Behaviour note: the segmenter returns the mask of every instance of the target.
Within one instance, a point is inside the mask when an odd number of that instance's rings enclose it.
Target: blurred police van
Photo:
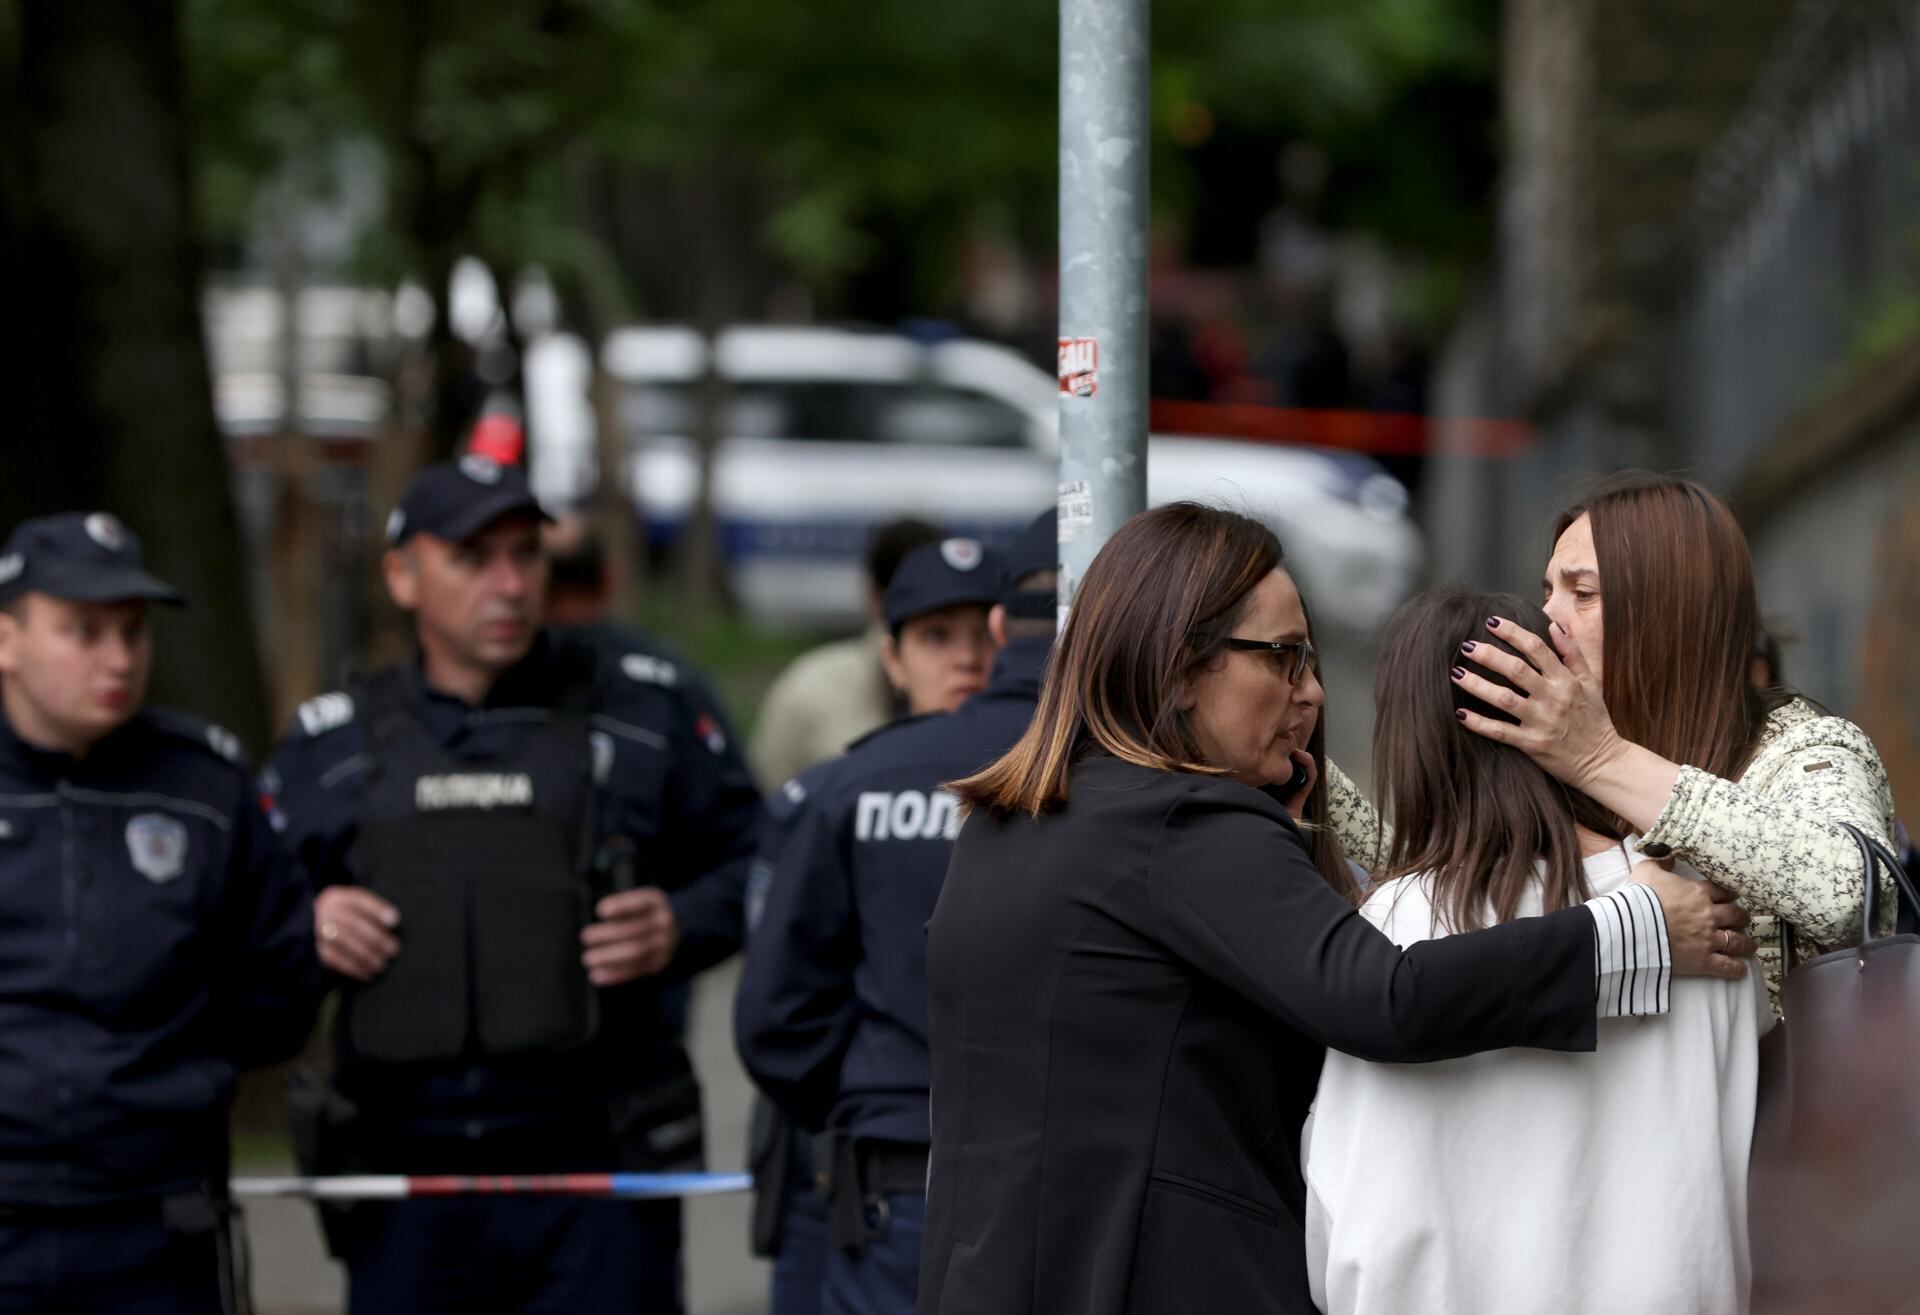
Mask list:
[[[616,330],[603,344],[602,364],[618,389],[618,414],[632,452],[631,489],[652,546],[670,552],[690,521],[700,478],[694,427],[695,389],[710,359],[729,386],[713,473],[713,501],[732,587],[745,614],[772,625],[857,625],[862,608],[861,557],[870,530],[896,515],[919,515],[956,533],[1003,539],[1057,498],[1057,380],[1007,347],[962,337],[927,343],[899,334],[818,327],[733,327],[708,342],[689,327],[649,326]],[[1193,498],[1255,514],[1278,533],[1318,623],[1362,629],[1376,625],[1414,586],[1423,552],[1404,488],[1374,461],[1358,454],[1199,437],[1153,435],[1149,443],[1148,492],[1152,503]],[[530,350],[527,366],[529,417],[536,447],[535,486],[549,499],[576,497],[591,481],[590,366],[582,344],[551,339]]]

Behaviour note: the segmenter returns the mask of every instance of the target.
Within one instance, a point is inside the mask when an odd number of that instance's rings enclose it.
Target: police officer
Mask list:
[[[59,515],[23,522],[0,556],[0,1090],[0,1313],[207,1315],[236,1308],[226,1194],[229,1112],[238,1069],[282,1060],[297,1051],[310,1030],[322,992],[307,888],[263,817],[232,735],[181,715],[142,708],[152,657],[149,604],[179,605],[180,595],[144,571],[140,542],[112,515]]]
[[[986,684],[993,646],[988,621],[1000,587],[999,563],[973,539],[936,540],[909,548],[889,569],[886,587],[877,590],[873,605],[883,625],[872,654],[892,700],[914,717],[952,711]],[[788,1114],[762,1099],[754,1109],[750,1154],[755,1180],[753,1238],[755,1253],[773,1256],[769,1315],[811,1315],[819,1310],[829,1242],[826,1210],[813,1188],[812,1141],[820,1126],[796,1127]],[[748,898],[749,928],[756,923],[780,856],[810,794],[831,769],[831,760],[800,772],[770,796],[764,808],[760,847],[753,865]]]
[[[1026,529],[1013,546],[987,623],[998,649],[990,684],[953,713],[900,721],[855,744],[843,758],[802,775],[787,792],[789,806],[736,1000],[736,1038],[748,1072],[798,1123],[827,1130],[814,1149],[815,1179],[825,1182],[831,1245],[824,1268],[822,1303],[829,1315],[906,1315],[914,1309],[930,1135],[924,928],[937,901],[959,820],[955,799],[941,785],[979,769],[1009,749],[1031,720],[1054,631],[1054,519],[1048,514]],[[890,621],[912,608],[914,591],[929,587],[910,557],[889,595]],[[964,564],[965,553],[944,558],[950,568]]]
[[[696,1168],[702,1156],[698,1091],[676,1029],[661,1007],[662,987],[718,962],[737,948],[758,797],[717,712],[690,697],[677,663],[558,636],[539,626],[547,571],[539,534],[543,516],[521,470],[472,455],[419,473],[390,518],[383,574],[391,597],[413,617],[418,655],[303,705],[264,783],[318,890],[314,910],[322,960],[344,987],[335,1040],[334,1093],[320,1102],[307,1142],[325,1167],[376,1172],[504,1173]],[[352,1312],[670,1312],[680,1309],[678,1203],[523,1197],[420,1200],[355,1208],[330,1234],[348,1266]]]

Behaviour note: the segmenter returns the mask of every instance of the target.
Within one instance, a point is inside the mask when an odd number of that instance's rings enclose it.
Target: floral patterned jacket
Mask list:
[[[1657,820],[1637,845],[1644,852],[1661,845],[1701,873],[1737,892],[1754,917],[1752,928],[1771,994],[1777,999],[1780,983],[1780,917],[1795,926],[1797,961],[1861,941],[1865,878],[1856,845],[1838,823],[1848,822],[1892,845],[1893,803],[1886,771],[1873,744],[1857,726],[1796,699],[1769,715],[1750,764],[1737,782],[1684,766]],[[1350,779],[1329,763],[1329,815],[1351,859],[1376,871],[1385,840],[1377,814]],[[1898,910],[1892,880],[1883,876],[1876,908],[1876,936],[1891,933]]]

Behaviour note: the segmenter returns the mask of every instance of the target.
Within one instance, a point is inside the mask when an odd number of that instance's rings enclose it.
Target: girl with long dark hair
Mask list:
[[[1604,1019],[1592,1056],[1514,1049],[1422,1066],[1380,1064],[1329,1053],[1305,1140],[1307,1266],[1316,1304],[1329,1315],[1475,1315],[1486,1311],[1629,1312],[1736,1315],[1745,1309],[1750,1273],[1746,1220],[1746,1168],[1754,1118],[1758,1036],[1772,1021],[1757,968],[1742,981],[1687,979],[1670,983],[1670,1017],[1653,1026]],[[1469,646],[1517,651],[1483,626],[1489,615],[1544,642],[1550,622],[1538,607],[1518,598],[1444,587],[1410,601],[1390,624],[1376,678],[1375,793],[1390,839],[1362,914],[1401,947],[1549,914],[1606,894],[1637,878],[1630,837],[1612,814],[1565,786],[1520,752],[1465,729],[1460,713],[1512,723],[1501,708],[1458,687],[1440,659]]]

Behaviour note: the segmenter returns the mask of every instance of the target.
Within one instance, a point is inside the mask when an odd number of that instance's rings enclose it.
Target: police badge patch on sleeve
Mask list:
[[[177,819],[158,813],[141,813],[130,819],[125,830],[130,862],[139,873],[155,884],[162,884],[179,876],[184,869],[188,846],[187,827]]]

